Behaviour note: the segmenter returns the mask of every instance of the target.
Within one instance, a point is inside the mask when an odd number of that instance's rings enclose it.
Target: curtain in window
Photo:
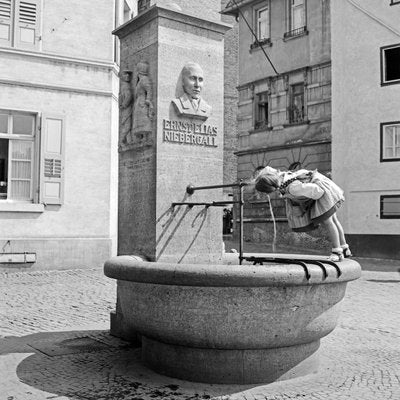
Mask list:
[[[18,200],[32,200],[32,173],[33,151],[33,141],[10,140],[11,150],[11,161],[10,198]]]

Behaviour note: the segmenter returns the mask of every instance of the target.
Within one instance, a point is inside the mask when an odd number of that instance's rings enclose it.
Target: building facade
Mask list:
[[[346,0],[332,3],[332,153],[334,178],[344,187],[347,199],[341,211],[342,221],[356,255],[376,257],[400,258],[400,108],[400,1],[390,0]]]
[[[331,173],[331,49],[330,26],[330,0],[319,0],[231,0],[222,12],[236,17],[239,22],[239,75],[238,132],[239,138],[237,154],[238,158],[238,179],[250,179],[259,169],[268,166],[286,170],[303,168],[316,169],[325,174]],[[245,240],[266,243],[266,249],[273,239],[273,226],[268,197],[252,192],[246,192],[244,215],[245,226],[244,233]],[[277,196],[271,194],[271,202],[277,228],[278,242],[282,244],[294,244],[316,248],[325,246],[324,234],[293,234],[288,231],[283,201]]]
[[[96,18],[86,18],[93,13],[93,2],[89,0],[0,0],[0,247],[0,267],[31,267],[37,269],[84,267],[100,265],[116,251],[117,201],[118,81],[117,49],[111,31],[134,11],[130,2],[102,0],[96,1]]]

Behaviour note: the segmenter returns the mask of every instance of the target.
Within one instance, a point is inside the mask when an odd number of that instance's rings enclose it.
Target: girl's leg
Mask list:
[[[333,215],[326,220],[322,222],[328,231],[328,233],[332,246],[332,253],[330,257],[330,260],[335,262],[340,261],[343,259],[343,250],[341,246],[340,245],[340,237],[338,229],[335,223],[334,224]]]
[[[341,248],[343,249],[344,257],[351,257],[352,253],[346,241],[345,236],[344,230],[336,214],[335,213],[332,217],[335,225],[338,231],[340,244]]]
[[[333,216],[332,216],[322,222],[328,231],[328,234],[333,248],[340,248],[341,243],[340,242],[340,237],[338,229],[336,224],[334,223]]]
[[[335,225],[337,229],[339,236],[339,241],[341,246],[346,245],[346,241],[344,231],[342,226],[336,214],[335,213],[332,217],[333,222]]]

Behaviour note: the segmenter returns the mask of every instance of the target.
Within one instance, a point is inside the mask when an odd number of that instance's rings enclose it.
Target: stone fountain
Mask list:
[[[337,264],[310,257],[283,258],[267,255],[223,254],[221,201],[223,146],[223,35],[229,27],[217,19],[189,15],[178,9],[153,6],[114,32],[121,41],[121,87],[120,105],[119,218],[119,256],[105,262],[105,275],[117,280],[117,308],[111,315],[111,333],[126,340],[141,342],[143,363],[160,373],[182,379],[212,383],[265,383],[304,375],[317,371],[319,340],[335,328],[347,283],[360,277],[360,266],[355,261],[347,260]],[[190,103],[190,84],[185,86],[185,76],[195,80],[199,88]],[[208,190],[187,190],[188,183],[196,184]]]

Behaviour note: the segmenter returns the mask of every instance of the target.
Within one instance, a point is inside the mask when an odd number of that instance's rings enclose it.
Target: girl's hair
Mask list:
[[[256,178],[255,183],[255,189],[258,191],[266,193],[271,193],[277,190],[279,186],[279,184],[278,175],[273,174],[261,174]]]

